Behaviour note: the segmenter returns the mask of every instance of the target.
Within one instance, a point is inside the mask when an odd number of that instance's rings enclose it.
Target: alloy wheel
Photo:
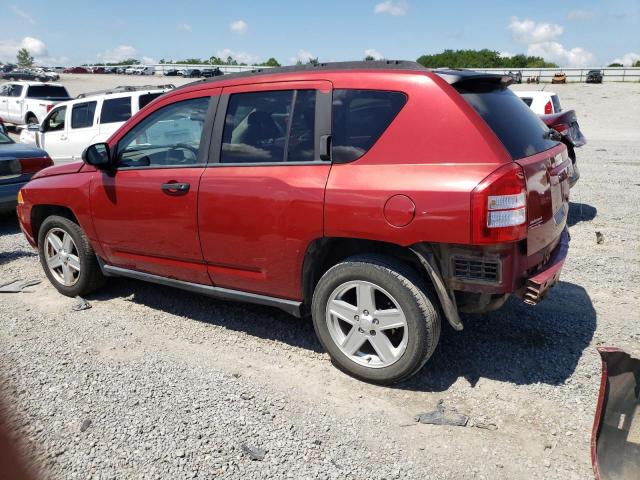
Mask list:
[[[69,233],[62,229],[58,228],[53,228],[46,234],[44,250],[46,263],[50,271],[56,280],[61,284],[68,287],[74,285],[79,279],[81,268],[78,249],[73,239]]]

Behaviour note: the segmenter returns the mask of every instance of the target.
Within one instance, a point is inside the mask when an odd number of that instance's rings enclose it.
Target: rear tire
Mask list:
[[[419,371],[432,355],[438,343],[441,329],[441,320],[435,295],[423,279],[407,266],[390,258],[379,255],[363,255],[349,258],[328,270],[319,281],[314,292],[312,304],[313,323],[317,336],[337,367],[350,375],[362,380],[379,384],[392,384],[405,380]]]
[[[54,215],[46,218],[39,229],[38,240],[39,255],[42,266],[49,280],[58,291],[64,295],[72,297],[86,295],[102,287],[106,281],[100,269],[96,255],[87,238],[80,226],[68,218]]]

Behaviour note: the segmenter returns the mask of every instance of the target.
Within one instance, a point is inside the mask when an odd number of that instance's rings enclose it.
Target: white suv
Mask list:
[[[514,93],[524,101],[530,108],[535,113],[539,115],[558,113],[562,111],[559,99],[556,93],[547,91],[514,91]]]
[[[55,163],[65,163],[82,159],[81,155],[85,148],[95,143],[105,141],[128,119],[153,100],[174,87],[173,85],[134,87],[121,87],[111,90],[80,95],[77,99],[57,104],[39,125],[33,125],[22,131],[20,142],[35,144],[46,151]]]

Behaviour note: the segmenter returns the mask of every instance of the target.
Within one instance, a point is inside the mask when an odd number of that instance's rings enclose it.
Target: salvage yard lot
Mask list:
[[[210,478],[229,476],[242,478],[590,478],[589,440],[601,373],[597,345],[614,345],[638,353],[640,330],[640,84],[607,83],[602,85],[575,84],[546,86],[559,94],[564,109],[574,108],[589,143],[577,152],[582,177],[571,193],[570,230],[572,241],[560,284],[535,308],[511,299],[501,311],[481,316],[465,316],[462,333],[445,326],[442,341],[431,361],[410,381],[388,389],[355,381],[334,369],[316,341],[311,322],[295,319],[273,309],[221,302],[174,289],[114,278],[104,290],[88,298],[92,309],[72,312],[75,300],[63,297],[48,283],[35,253],[21,235],[14,215],[0,218],[0,283],[16,278],[42,280],[30,293],[0,295],[0,384],[11,418],[9,425],[46,478]],[[172,77],[74,76],[61,78],[72,95],[123,84],[153,84],[186,82]],[[434,409],[441,399],[445,407],[471,416],[466,428],[415,424],[414,415]],[[603,243],[596,243],[596,232],[603,234]],[[522,90],[544,87],[519,85]]]

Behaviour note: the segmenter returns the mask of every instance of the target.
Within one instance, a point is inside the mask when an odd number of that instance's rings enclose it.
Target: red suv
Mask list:
[[[83,155],[84,162],[55,166],[42,171],[22,189],[19,217],[23,232],[39,252],[43,267],[52,284],[66,296],[84,295],[100,287],[108,276],[123,276],[169,285],[219,298],[275,306],[300,317],[311,313],[317,335],[337,366],[360,379],[389,384],[410,377],[430,358],[439,340],[442,316],[456,329],[463,329],[459,313],[495,310],[513,293],[534,305],[557,280],[569,246],[566,225],[571,167],[565,145],[555,140],[541,120],[506,87],[512,78],[467,71],[431,71],[411,62],[359,62],[283,68],[222,76],[184,86],[155,100],[127,122],[105,143],[93,145]]]

